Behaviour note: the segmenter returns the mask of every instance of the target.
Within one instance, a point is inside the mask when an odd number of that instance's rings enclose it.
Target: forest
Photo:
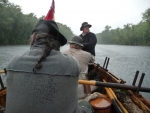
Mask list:
[[[0,0],[0,45],[14,45],[29,44],[31,32],[34,27],[38,21],[38,20],[43,18],[44,16],[37,18],[35,14],[33,13],[27,14],[23,14],[22,11],[21,7],[15,4],[11,3],[7,0]],[[99,44],[109,44],[128,45],[141,45],[150,46],[150,8],[143,12],[141,21],[136,25],[134,25],[131,23],[126,24],[123,28],[119,28],[119,27],[115,29],[111,29],[111,26],[107,25],[105,26],[104,30],[100,33],[98,33],[96,34],[98,41]],[[68,26],[61,23],[57,22],[60,31],[69,41],[73,36],[74,35],[72,31]]]
[[[31,33],[34,27],[38,21],[38,20],[43,18],[43,16],[39,18],[37,18],[35,14],[32,13],[28,14],[23,14],[21,9],[20,6],[14,4],[9,2],[8,0],[0,0],[0,45],[14,45],[29,44],[30,40]],[[57,22],[57,24],[61,33],[69,40],[73,37],[73,33],[69,27],[60,23]]]
[[[148,8],[142,15],[142,20],[136,25],[131,24],[133,23],[129,23],[125,25],[124,26],[122,29],[118,27],[119,28],[113,29],[111,29],[111,26],[107,25],[105,26],[104,30],[100,33],[96,34],[96,35],[98,39],[98,43],[101,44],[110,44],[127,45],[139,45],[150,46],[150,8]]]

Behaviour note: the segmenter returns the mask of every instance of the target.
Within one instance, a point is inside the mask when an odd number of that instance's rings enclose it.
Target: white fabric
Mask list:
[[[78,98],[78,103],[82,101],[89,101],[96,98],[101,97],[106,97],[106,96],[98,92],[94,92],[93,94],[88,94],[85,98],[79,99]]]
[[[100,93],[96,92],[94,92],[94,93],[89,95],[83,100],[88,101],[89,101],[96,98],[100,97],[104,97],[104,95]]]
[[[89,64],[93,64],[95,59],[95,57],[91,54],[88,52],[82,50],[74,49],[72,49],[72,48],[62,53],[67,54],[68,54],[76,58],[80,66],[81,71],[79,77],[79,79],[84,80],[86,80],[86,75],[88,71],[88,66]],[[84,85],[80,84],[78,84],[78,99],[82,99],[86,97],[87,95],[88,94],[84,93]],[[94,86],[89,86],[91,87],[91,91],[93,91],[98,87]]]
[[[64,54],[68,54],[76,58],[79,63],[81,70],[81,72],[79,76],[79,79],[86,79],[86,75],[88,71],[88,64],[91,63],[89,64],[94,63],[94,60],[92,55],[88,52],[82,50],[74,49],[73,50],[72,48],[68,50],[63,52]]]

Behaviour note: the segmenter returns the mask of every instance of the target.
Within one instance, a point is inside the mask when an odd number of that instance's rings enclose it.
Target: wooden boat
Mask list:
[[[108,109],[99,111],[97,110],[94,111],[94,113],[120,113],[120,112],[124,113],[133,112],[129,111],[128,110],[120,101],[117,97],[112,99],[110,96],[113,95],[115,95],[115,91],[119,88],[107,88],[103,86],[98,86],[98,88],[93,92],[91,93],[98,92],[104,95],[105,95],[106,98],[110,98],[111,100],[111,102],[113,101],[117,103],[110,105],[112,106]],[[114,83],[124,85],[126,82],[123,80],[118,78],[110,72],[107,70],[107,66],[109,61],[110,60],[106,59],[105,60],[103,67],[98,64],[95,64],[89,65],[89,71],[88,69],[89,74],[94,71],[100,81],[105,81],[107,83]],[[131,90],[124,90],[127,95],[128,95],[135,104],[136,105],[145,113],[150,113],[150,102],[139,93],[139,87],[138,90],[136,92]],[[3,84],[1,79],[0,77],[0,81],[2,88],[0,91],[0,105],[5,107],[6,105],[6,89]],[[134,82],[133,86],[135,84],[137,76],[137,73],[135,76]],[[0,71],[0,74],[4,73],[6,71]],[[110,93],[114,93],[113,94],[109,94],[109,92],[110,90]],[[122,110],[120,111],[116,110],[118,109]],[[117,104],[117,106],[115,105],[116,104]],[[106,63],[106,67],[105,65]],[[120,108],[117,108],[118,107]]]
[[[89,71],[90,73],[93,69],[95,71],[98,76],[100,81],[101,81],[105,80],[106,82],[113,83],[122,84],[122,85],[126,83],[126,81],[125,81],[121,79],[120,79],[113,74],[106,69],[108,68],[104,68],[104,65],[103,67],[98,64],[92,64],[94,65],[90,65],[89,67]],[[150,113],[150,101],[149,101],[145,98],[138,92],[137,92],[130,90],[124,90],[126,93],[131,99],[135,105],[137,105],[143,112],[144,113]],[[108,93],[106,92],[104,87],[100,87],[99,85],[100,89],[100,90],[97,91],[103,94],[108,95]],[[116,113],[119,112],[114,109],[116,107],[113,105],[112,106],[111,111],[112,113]],[[137,76],[137,73],[139,72],[137,72],[133,81],[133,84],[135,84]],[[116,88],[111,89],[113,90],[114,93],[117,89],[118,88]],[[127,111],[128,112],[132,112],[130,111],[129,111],[124,107]],[[123,112],[125,112],[124,110]]]
[[[1,86],[0,93],[0,106],[1,106],[5,107],[6,105],[6,87],[4,87],[3,82],[1,78],[1,75],[0,78],[0,82]],[[0,74],[6,73],[5,72],[5,70],[0,70]]]

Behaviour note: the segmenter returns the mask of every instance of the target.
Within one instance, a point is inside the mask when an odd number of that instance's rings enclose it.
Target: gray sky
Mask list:
[[[102,31],[106,25],[108,25],[112,27],[112,29],[114,29],[118,27],[122,28],[124,24],[130,23],[135,24],[139,23],[142,19],[142,14],[146,9],[150,8],[150,0],[55,0],[55,21],[65,24],[71,28],[75,35],[76,33],[77,35],[81,33],[80,30],[81,23],[86,21],[92,25],[91,31],[95,33],[98,33]],[[50,7],[52,0],[9,0],[9,1],[21,6],[23,13],[33,13],[39,17],[43,15],[46,15]]]

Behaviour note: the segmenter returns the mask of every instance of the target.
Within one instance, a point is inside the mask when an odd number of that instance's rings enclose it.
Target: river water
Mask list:
[[[109,57],[110,59],[108,67],[108,70],[115,75],[120,78],[121,78],[127,82],[127,84],[129,84],[131,85],[136,71],[138,70],[140,71],[138,79],[136,84],[137,86],[140,77],[142,73],[145,73],[145,77],[143,81],[142,87],[149,87],[150,89],[150,47],[142,46],[129,46],[111,45],[97,45],[96,48],[96,63],[99,63],[102,67],[105,59],[105,57]],[[0,46],[0,69],[4,69],[10,60],[11,59],[16,55],[21,54],[30,49],[30,46],[26,45],[27,46]],[[150,93],[143,93],[141,94],[149,100],[150,100]],[[63,46],[65,47],[61,47],[61,51],[67,50],[70,47],[67,45]],[[4,83],[6,86],[6,75],[2,75],[4,74],[1,75]]]

